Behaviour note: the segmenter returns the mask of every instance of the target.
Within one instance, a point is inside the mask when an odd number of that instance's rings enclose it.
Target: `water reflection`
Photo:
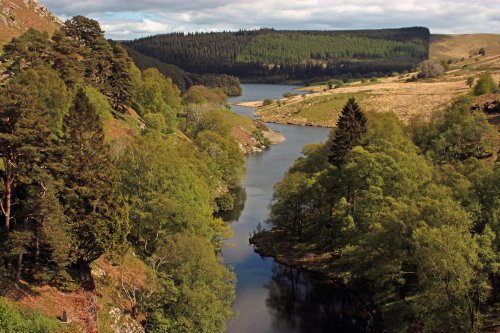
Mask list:
[[[231,223],[231,222],[238,221],[241,215],[241,214],[245,207],[245,203],[247,198],[246,192],[244,188],[240,188],[235,190],[231,193],[233,197],[234,201],[234,205],[232,210],[226,211],[221,212],[216,214],[217,217],[221,217],[225,221]]]
[[[265,286],[269,290],[266,304],[272,313],[273,325],[276,331],[283,332],[313,332],[317,333],[330,332],[376,332],[372,315],[362,304],[358,298],[343,287],[330,280],[290,267],[274,263],[272,269],[273,274],[271,281]]]
[[[328,129],[272,124],[267,124],[271,129],[281,132],[287,139],[284,143],[274,146],[268,151],[258,154],[251,155],[246,158],[247,172],[244,184],[245,192],[240,193],[242,201],[235,200],[236,210],[224,216],[225,221],[231,224],[234,234],[222,249],[225,263],[231,266],[237,276],[236,299],[232,309],[240,314],[233,320],[227,322],[227,333],[279,333],[370,332],[367,328],[369,317],[354,296],[335,284],[278,264],[271,258],[263,258],[256,254],[248,241],[249,235],[256,227],[258,223],[264,222],[269,213],[269,204],[272,199],[274,185],[279,181],[296,158],[300,156],[304,145],[324,141],[328,136]],[[248,85],[243,86],[243,96],[236,98],[232,98],[230,102],[260,100],[268,97],[276,99],[282,96],[283,92],[293,90],[292,86],[266,85]],[[233,112],[251,116],[255,109],[233,106]]]

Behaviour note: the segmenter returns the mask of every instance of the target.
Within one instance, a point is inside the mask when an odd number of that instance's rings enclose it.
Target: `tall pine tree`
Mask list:
[[[339,167],[342,165],[345,155],[355,146],[360,144],[363,136],[366,132],[366,124],[367,120],[364,114],[354,98],[350,98],[344,106],[337,122],[337,126],[331,133],[328,145],[328,157],[329,163]]]
[[[53,143],[52,139],[49,114],[29,87],[11,80],[0,92],[0,157],[3,164],[1,198],[0,205],[4,221],[3,226],[4,236],[1,244],[9,254],[3,257],[9,267],[9,262],[14,262],[15,272],[15,284],[20,281],[23,262],[23,257],[28,251],[31,241],[30,223],[28,210],[23,201],[27,196],[27,188],[37,182],[37,170],[45,169],[45,161]]]
[[[98,114],[83,90],[79,89],[65,121],[65,150],[64,159],[66,167],[65,176],[65,192],[63,197],[66,213],[70,220],[74,237],[78,247],[77,254],[78,265],[84,278],[88,278],[88,265],[106,252],[115,251],[124,246],[128,229],[128,223],[123,201],[117,189],[117,175],[116,168],[111,158],[109,145],[105,142],[105,138]]]

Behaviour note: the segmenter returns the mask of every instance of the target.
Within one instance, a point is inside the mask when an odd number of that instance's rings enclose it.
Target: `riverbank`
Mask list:
[[[249,241],[254,247],[254,251],[262,257],[270,258],[283,265],[307,271],[343,284],[334,268],[333,262],[336,254],[330,251],[319,250],[298,242],[292,244],[285,240],[289,238],[281,231],[270,230],[272,231],[263,231],[250,237]],[[500,326],[500,304],[490,304],[484,314],[483,326],[481,331],[490,333],[499,332]],[[397,302],[392,304],[387,304],[380,309],[384,313],[389,313],[392,307],[397,306]],[[357,297],[365,298],[368,295],[361,295]],[[385,320],[392,321],[393,319],[384,318]],[[356,291],[350,291],[357,295]]]
[[[297,267],[309,271],[316,273],[334,280],[339,280],[331,265],[336,253],[312,248],[305,244],[297,242],[291,243],[286,240],[290,237],[285,235],[283,231],[271,230],[269,231],[263,231],[255,234],[248,240],[254,247],[254,251],[264,257],[272,257],[278,262],[287,266]]]
[[[416,116],[427,116],[436,111],[445,109],[456,97],[469,93],[470,89],[466,82],[469,77],[477,78],[485,69],[490,71],[495,81],[500,80],[500,51],[485,56],[462,60],[449,65],[450,70],[438,78],[413,80],[416,73],[410,73],[380,79],[354,81],[338,88],[330,89],[324,84],[295,88],[297,92],[309,92],[304,95],[297,95],[291,94],[287,97],[280,96],[268,105],[263,106],[263,100],[246,101],[236,104],[240,106],[256,108],[255,115],[260,121],[271,123],[321,127],[334,127],[343,106],[350,97],[355,97],[363,110],[377,112],[394,112],[403,122],[407,123]]]

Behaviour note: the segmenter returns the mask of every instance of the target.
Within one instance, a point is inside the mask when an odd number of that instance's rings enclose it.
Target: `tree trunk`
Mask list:
[[[11,205],[11,189],[10,185],[6,185],[6,189],[5,206],[5,213],[4,211],[5,217],[5,223],[4,228],[5,226],[5,231],[6,235],[8,235],[10,231],[10,225]]]
[[[17,261],[15,277],[15,284],[19,284],[20,282],[22,267],[23,254],[18,254]]]
[[[5,187],[5,201],[2,209],[4,214],[5,219],[4,226],[5,230],[5,234],[8,235],[10,231],[11,206],[11,196],[13,181],[13,167],[10,161],[4,159],[4,163],[6,172]]]
[[[40,237],[41,239],[40,232],[40,228],[37,222],[37,229],[35,233],[34,256],[33,254],[33,264],[31,270],[31,272],[35,271],[37,265],[39,260],[40,254]]]
[[[84,288],[88,291],[92,291],[95,290],[95,283],[92,277],[91,272],[90,264],[81,258],[77,260],[77,265],[80,275],[80,279]]]

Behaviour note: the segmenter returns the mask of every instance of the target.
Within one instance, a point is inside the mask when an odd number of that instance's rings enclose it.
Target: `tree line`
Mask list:
[[[62,291],[96,288],[90,268],[100,257],[121,264],[129,258],[140,261],[148,276],[148,284],[134,290],[138,301],[132,303],[131,315],[142,323],[147,332],[221,332],[231,312],[235,279],[233,273],[224,266],[220,258],[221,241],[229,236],[229,228],[213,212],[232,208],[231,190],[240,186],[244,170],[243,155],[233,136],[231,125],[224,121],[229,110],[222,109],[220,93],[212,104],[195,105],[183,99],[179,88],[156,69],[139,70],[119,44],[106,40],[98,23],[81,15],[66,21],[52,37],[32,29],[5,45],[2,61],[6,78],[0,85],[0,195],[2,223],[0,227],[0,283],[3,295],[8,296],[9,286],[51,285]],[[13,326],[25,327],[21,322]]]
[[[282,79],[307,79],[318,77],[350,74],[360,76],[379,72],[388,73],[413,69],[416,64],[428,58],[430,33],[428,29],[417,27],[413,28],[347,31],[278,31],[271,29],[232,32],[184,34],[180,33],[166,34],[137,39],[126,43],[127,47],[133,48],[143,54],[169,64],[173,64],[193,73],[223,73],[245,78],[264,76],[282,77]]]
[[[234,76],[223,74],[197,74],[187,72],[177,66],[171,64],[167,64],[157,59],[149,57],[139,52],[132,48],[125,45],[126,50],[138,68],[142,70],[154,67],[158,69],[164,75],[172,79],[173,82],[183,93],[193,86],[200,85],[213,88],[221,88],[227,96],[237,96],[241,95],[242,90],[240,86],[240,82],[238,78]]]
[[[391,332],[421,331],[428,332],[452,331],[457,332],[475,332],[481,329],[486,309],[498,300],[500,234],[499,213],[499,165],[495,157],[498,150],[497,134],[481,111],[474,111],[472,97],[459,97],[446,111],[435,113],[430,120],[419,116],[406,126],[393,113],[365,114],[353,98],[348,101],[326,143],[305,146],[304,157],[299,158],[276,186],[268,224],[281,241],[289,243],[290,248],[310,248],[316,252],[331,254],[327,271],[361,294],[382,317],[385,329]]]

